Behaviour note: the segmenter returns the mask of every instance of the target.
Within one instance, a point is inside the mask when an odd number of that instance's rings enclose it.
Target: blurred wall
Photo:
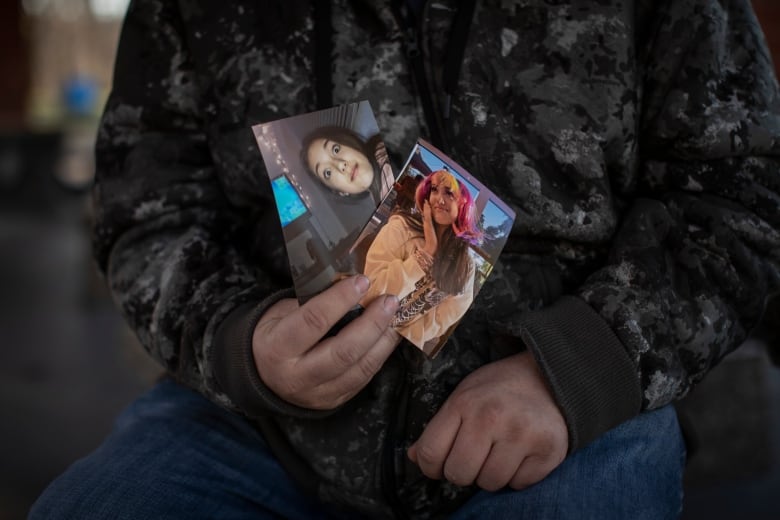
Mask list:
[[[126,0],[6,0],[0,3],[0,130],[7,132],[21,130],[59,129],[72,122],[73,117],[96,121],[110,86],[114,57]],[[97,6],[116,5],[113,12],[101,11]]]
[[[780,77],[780,0],[752,0],[753,5],[762,27],[772,54],[775,66],[776,74]]]
[[[29,86],[29,55],[28,42],[23,33],[20,1],[0,1],[0,130],[4,128],[16,128],[22,126],[25,114],[26,97]]]

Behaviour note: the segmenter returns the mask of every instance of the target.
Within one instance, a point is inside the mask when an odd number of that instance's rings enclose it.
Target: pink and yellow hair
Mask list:
[[[458,215],[452,225],[452,229],[456,236],[473,244],[479,243],[482,238],[482,233],[478,226],[477,221],[475,202],[466,186],[447,170],[442,169],[433,172],[424,178],[419,184],[416,190],[415,199],[417,209],[421,212],[425,201],[429,199],[432,180],[436,177],[440,185],[450,189],[456,197],[458,206]]]

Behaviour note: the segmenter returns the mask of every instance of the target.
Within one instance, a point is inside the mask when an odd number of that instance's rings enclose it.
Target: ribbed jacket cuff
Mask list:
[[[252,341],[254,330],[260,318],[269,307],[284,298],[295,297],[293,289],[286,289],[272,294],[259,304],[245,304],[234,309],[219,326],[216,332],[213,359],[215,377],[222,390],[238,408],[251,417],[256,417],[270,412],[304,418],[315,418],[328,415],[333,411],[318,411],[295,406],[283,400],[264,384],[257,371],[252,350]]]
[[[641,408],[641,393],[636,369],[621,343],[606,323],[592,308],[579,298],[566,296],[545,309],[524,315],[521,319],[521,335],[547,379],[568,425],[571,452],[584,446],[603,433],[638,414]]]

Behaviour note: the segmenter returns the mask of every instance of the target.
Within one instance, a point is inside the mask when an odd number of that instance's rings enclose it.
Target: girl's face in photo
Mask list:
[[[432,217],[435,223],[441,226],[450,226],[457,219],[458,213],[459,194],[457,184],[453,185],[448,176],[436,173],[431,181],[428,200],[431,207]]]
[[[309,167],[323,184],[336,191],[349,194],[357,194],[368,190],[372,183],[374,176],[374,170],[368,158],[360,151],[331,139],[319,138],[312,141],[307,152],[307,159]]]

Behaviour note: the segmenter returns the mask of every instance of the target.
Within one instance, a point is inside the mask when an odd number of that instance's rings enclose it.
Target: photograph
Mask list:
[[[285,239],[296,294],[301,304],[331,285],[336,280],[357,273],[349,251],[352,245],[394,183],[394,174],[371,107],[367,100],[253,126],[253,131],[267,170]]]
[[[493,193],[451,159],[425,141],[419,139],[392,190],[385,198],[350,250],[351,262],[370,279],[370,287],[360,304],[365,306],[381,294],[394,294],[400,299],[400,306],[393,321],[394,329],[430,357],[435,356],[470,306],[489,274],[511,231],[516,214]]]
[[[264,518],[575,519],[780,520],[780,0],[590,1],[505,1],[9,0],[0,8],[0,520]]]

